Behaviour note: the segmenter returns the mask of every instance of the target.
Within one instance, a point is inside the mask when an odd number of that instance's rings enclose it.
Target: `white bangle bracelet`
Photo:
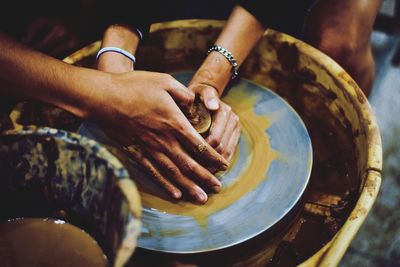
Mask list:
[[[134,63],[136,63],[136,59],[134,55],[127,51],[123,49],[116,47],[102,47],[98,52],[96,56],[96,60],[98,60],[100,56],[104,53],[109,52],[115,52],[123,55],[128,58]]]

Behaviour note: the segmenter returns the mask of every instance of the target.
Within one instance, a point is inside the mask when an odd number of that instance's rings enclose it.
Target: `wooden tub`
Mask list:
[[[303,266],[336,266],[364,221],[376,198],[381,182],[382,156],[380,135],[378,127],[367,99],[354,81],[340,66],[327,56],[303,42],[284,34],[268,30],[240,69],[240,75],[272,89],[291,104],[303,119],[311,136],[313,147],[314,160],[310,183],[307,191],[298,208],[277,227],[267,233],[234,247],[210,253],[185,255],[163,254],[138,249],[128,266],[162,266],[170,262],[184,262],[207,266],[290,266],[296,264]],[[207,50],[217,37],[224,22],[206,20],[184,20],[152,25],[150,38],[142,44],[137,54],[138,63],[135,68],[164,72],[193,71],[198,67],[204,58]],[[85,66],[94,66],[94,56],[100,47],[100,42],[96,42],[78,51],[65,59],[67,63]]]

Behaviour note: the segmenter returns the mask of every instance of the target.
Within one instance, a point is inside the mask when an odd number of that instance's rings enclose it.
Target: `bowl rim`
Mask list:
[[[31,136],[44,137],[49,137],[62,142],[81,146],[86,149],[96,151],[96,156],[105,160],[107,167],[112,170],[116,179],[116,185],[120,189],[124,199],[127,201],[129,208],[129,212],[123,232],[125,233],[120,245],[113,258],[113,266],[122,266],[132,256],[137,244],[137,238],[140,233],[141,225],[141,217],[142,213],[141,202],[139,192],[128,171],[118,158],[113,154],[104,146],[96,141],[73,132],[47,127],[27,126],[23,126],[0,133],[0,139],[6,137],[27,137]]]

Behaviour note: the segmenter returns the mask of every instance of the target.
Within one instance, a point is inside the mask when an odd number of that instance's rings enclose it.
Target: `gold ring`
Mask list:
[[[130,154],[136,157],[137,158],[141,158],[143,157],[143,153],[139,146],[135,145],[130,145],[128,146],[124,146],[123,149]]]
[[[197,147],[197,150],[201,153],[205,152],[207,149],[206,143],[204,142],[200,143]]]

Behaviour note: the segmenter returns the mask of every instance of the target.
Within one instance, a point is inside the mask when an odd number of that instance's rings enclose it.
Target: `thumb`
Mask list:
[[[218,95],[216,91],[213,87],[209,87],[209,86],[205,88],[204,87],[202,91],[201,89],[200,95],[202,96],[203,100],[204,103],[207,109],[210,110],[214,111],[219,109],[219,99]]]
[[[169,82],[169,86],[165,89],[177,103],[182,107],[190,107],[194,102],[195,98],[195,94],[182,84],[176,80],[172,78]]]

